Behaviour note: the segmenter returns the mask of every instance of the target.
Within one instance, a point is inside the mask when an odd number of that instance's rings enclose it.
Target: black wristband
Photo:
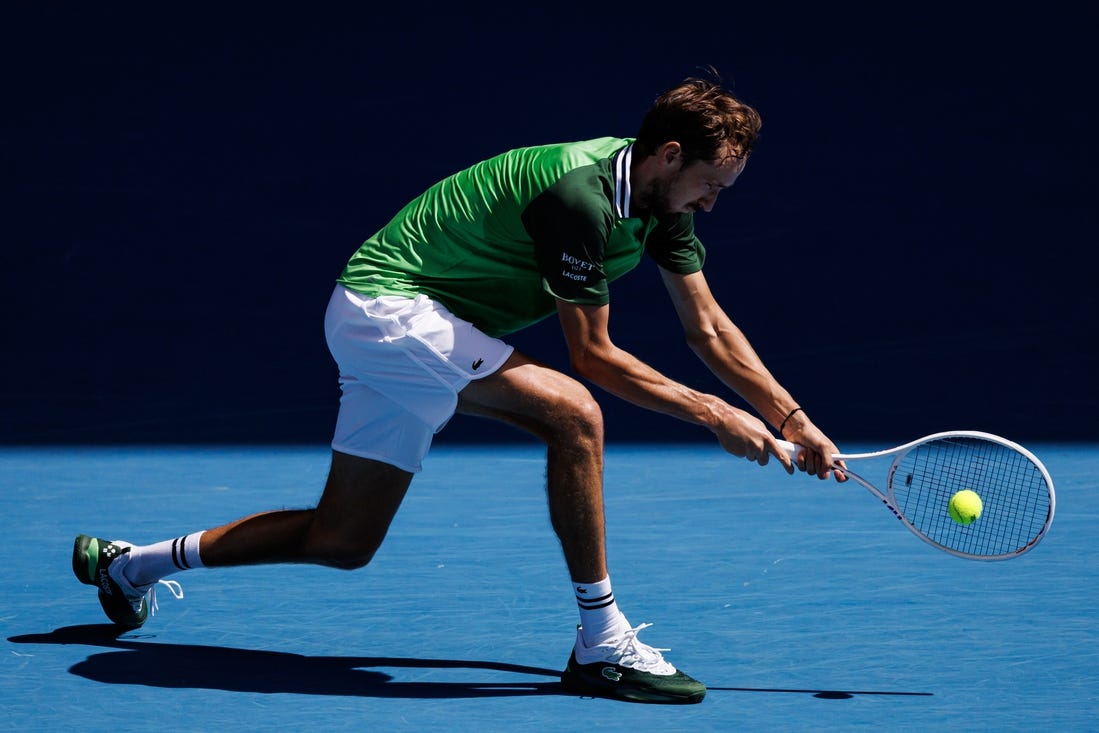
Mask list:
[[[789,412],[782,422],[779,429],[780,435],[783,431],[787,422],[793,415],[799,411],[804,411],[800,406],[796,407]]]

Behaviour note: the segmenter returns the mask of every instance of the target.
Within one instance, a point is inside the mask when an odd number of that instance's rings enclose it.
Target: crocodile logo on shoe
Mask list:
[[[613,667],[603,667],[600,674],[605,678],[613,682],[619,682],[623,675]]]

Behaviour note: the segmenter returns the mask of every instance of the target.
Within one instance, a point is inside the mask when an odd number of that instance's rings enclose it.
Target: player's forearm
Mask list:
[[[643,408],[671,416],[684,421],[713,428],[725,420],[724,411],[732,408],[715,396],[700,392],[668,378],[629,353],[615,347],[606,353],[597,355],[590,353],[573,360],[573,368],[586,379],[615,396]]]
[[[703,338],[689,339],[690,347],[717,377],[753,407],[762,418],[777,429],[785,418],[798,405],[791,395],[773,376],[739,330],[733,327],[729,330],[717,331]]]

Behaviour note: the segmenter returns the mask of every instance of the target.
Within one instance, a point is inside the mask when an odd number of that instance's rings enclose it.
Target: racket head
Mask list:
[[[1042,462],[1025,448],[1002,437],[977,431],[953,431],[931,435],[901,447],[889,469],[885,501],[906,526],[923,540],[952,555],[975,560],[1002,560],[1016,557],[1034,548],[1046,534],[1054,518],[1056,503],[1053,481]],[[948,506],[952,496],[963,488],[975,491],[981,498],[983,506],[980,517],[968,525],[959,524],[950,517]]]

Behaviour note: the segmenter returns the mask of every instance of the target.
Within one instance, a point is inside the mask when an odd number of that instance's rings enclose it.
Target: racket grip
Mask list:
[[[777,439],[777,441],[780,446],[788,455],[793,462],[796,458],[799,448],[799,446],[783,439]]]

